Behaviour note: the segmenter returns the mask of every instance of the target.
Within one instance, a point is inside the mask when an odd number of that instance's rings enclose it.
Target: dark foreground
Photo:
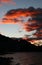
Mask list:
[[[4,54],[17,52],[35,52],[33,51],[38,52],[42,52],[42,46],[36,46],[32,44],[31,43],[26,41],[27,40],[19,39],[14,39],[14,40],[10,38],[4,36],[0,34],[0,54]]]
[[[15,52],[17,53],[10,54],[0,55],[0,65],[42,65],[42,52]]]
[[[2,35],[0,35],[0,65],[42,65],[42,46],[38,46],[38,47],[34,45],[29,42],[25,41],[27,40],[19,39],[13,39],[6,37]]]

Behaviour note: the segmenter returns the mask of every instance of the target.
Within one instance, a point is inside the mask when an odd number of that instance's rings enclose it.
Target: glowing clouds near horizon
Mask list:
[[[23,28],[23,30],[28,31],[26,32],[30,32],[36,30],[36,31],[37,32],[33,33],[33,37],[31,38],[42,39],[42,9],[40,8],[34,9],[36,8],[30,7],[26,9],[14,9],[7,12],[3,18],[2,21],[4,24],[11,24],[9,23],[14,24],[21,24]]]

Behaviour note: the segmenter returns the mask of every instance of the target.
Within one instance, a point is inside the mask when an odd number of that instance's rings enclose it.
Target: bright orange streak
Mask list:
[[[16,3],[12,0],[0,0],[1,4],[0,3],[1,6],[5,4],[9,4],[16,5]]]
[[[10,2],[12,0],[1,0],[1,2],[6,3]]]

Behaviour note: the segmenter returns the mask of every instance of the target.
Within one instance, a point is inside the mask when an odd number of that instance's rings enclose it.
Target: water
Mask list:
[[[10,54],[0,55],[0,57],[7,57],[5,58],[9,57],[12,57],[13,58],[11,64],[14,65],[42,65],[42,52],[15,52],[17,53]]]

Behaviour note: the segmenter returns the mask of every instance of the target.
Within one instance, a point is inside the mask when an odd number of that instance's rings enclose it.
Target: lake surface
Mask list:
[[[7,57],[5,58],[10,57],[14,58],[12,59],[12,63],[10,64],[15,65],[42,65],[42,52],[15,52],[17,53],[10,54],[0,55],[0,57]]]

